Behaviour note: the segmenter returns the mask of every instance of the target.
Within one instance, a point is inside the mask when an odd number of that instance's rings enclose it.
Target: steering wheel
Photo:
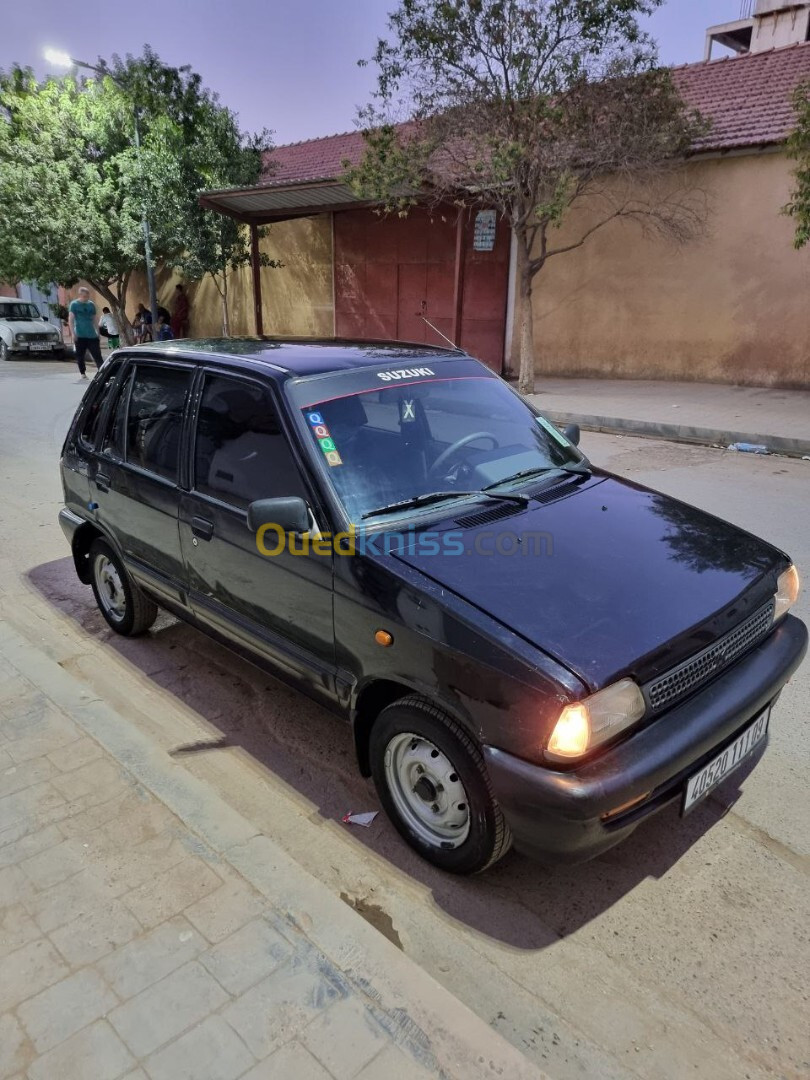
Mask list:
[[[479,431],[467,435],[459,439],[442,452],[429,468],[427,475],[430,478],[439,473],[443,466],[460,450],[469,444],[483,438],[490,440],[492,444],[493,449],[499,445],[497,438],[491,433],[484,431]]]

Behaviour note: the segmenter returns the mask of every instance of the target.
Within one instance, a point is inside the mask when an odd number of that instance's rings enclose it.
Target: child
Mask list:
[[[168,317],[162,313],[158,318],[157,333],[157,340],[162,341],[172,340],[174,336],[170,327]]]
[[[108,340],[109,348],[114,350],[120,347],[120,335],[117,320],[112,314],[109,307],[104,307],[102,317],[99,323],[99,330]]]

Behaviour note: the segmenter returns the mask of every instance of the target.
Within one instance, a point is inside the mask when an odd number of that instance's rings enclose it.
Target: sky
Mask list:
[[[0,42],[0,69],[8,69],[14,62],[32,66],[39,76],[48,72],[41,53],[46,46],[62,49],[74,57],[91,62],[113,54],[140,53],[144,42],[152,45],[164,61],[172,65],[191,64],[222,102],[238,113],[245,130],[272,129],[277,145],[354,129],[357,106],[366,103],[374,84],[373,67],[359,68],[356,60],[370,56],[378,37],[385,34],[387,14],[396,0],[142,0],[129,4],[107,0],[76,0],[68,4],[54,0],[4,1]],[[663,63],[678,64],[702,59],[706,26],[738,18],[741,0],[668,0],[644,25],[657,40]]]

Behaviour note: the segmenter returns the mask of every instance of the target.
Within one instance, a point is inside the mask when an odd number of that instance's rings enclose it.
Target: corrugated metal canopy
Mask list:
[[[292,184],[259,186],[245,189],[231,189],[205,192],[200,197],[200,204],[204,207],[248,223],[255,224],[327,212],[333,210],[366,205],[347,184],[333,179],[326,179],[322,181]]]

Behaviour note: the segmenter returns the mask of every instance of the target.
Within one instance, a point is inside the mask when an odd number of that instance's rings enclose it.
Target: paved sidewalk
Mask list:
[[[799,456],[810,455],[810,390],[786,390],[701,383],[613,379],[547,378],[541,376],[537,380],[533,402],[557,423],[575,422],[586,429],[663,438],[671,440],[727,446],[735,442],[748,442],[767,445],[773,452]]]
[[[15,630],[0,621],[0,1080],[237,1080],[402,1080],[542,1077],[521,1055],[216,795]]]

